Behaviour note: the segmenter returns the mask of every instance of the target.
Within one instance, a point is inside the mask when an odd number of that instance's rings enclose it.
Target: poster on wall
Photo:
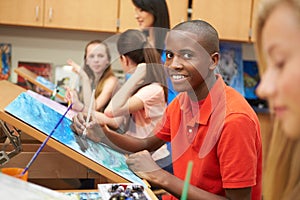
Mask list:
[[[24,67],[36,74],[38,76],[42,77],[51,82],[53,81],[52,78],[52,65],[51,63],[33,62],[19,61],[18,63],[18,67]],[[17,82],[18,85],[26,89],[29,89],[34,91],[42,95],[50,97],[51,95],[52,94],[35,85],[27,81],[22,77],[18,75]]]
[[[69,87],[70,88],[77,89],[79,83],[79,78],[77,74],[71,69],[74,67],[67,65],[63,65],[61,66],[56,66],[55,69],[55,83],[58,87],[65,88]]]
[[[248,99],[258,99],[257,95],[256,95],[255,91],[259,82],[259,76],[257,64],[255,61],[245,61],[247,60],[243,61],[244,69],[244,84],[245,98]]]
[[[11,72],[11,48],[12,50],[11,44],[5,43],[0,43],[1,63],[0,61],[0,80],[8,80],[10,76]]]
[[[243,63],[243,67],[244,75],[243,73],[244,79],[244,87],[245,97],[252,107],[254,107],[257,109],[263,111],[261,110],[267,109],[268,106],[266,101],[259,98],[256,94],[256,90],[258,85],[259,85],[260,79],[257,62],[256,61],[244,60]]]
[[[222,76],[226,84],[234,88],[235,89],[244,96],[244,88],[243,71],[243,67],[242,48],[242,44],[240,43],[226,42],[221,42],[220,45],[220,57],[219,68],[219,72]]]

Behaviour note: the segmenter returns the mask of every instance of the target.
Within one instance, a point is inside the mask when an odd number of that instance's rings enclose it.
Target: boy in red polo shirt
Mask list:
[[[127,160],[128,166],[142,178],[154,185],[162,188],[173,195],[164,199],[174,199],[179,198],[182,192],[187,165],[188,161],[193,160],[193,167],[188,195],[188,199],[208,200],[221,199],[242,200],[246,199],[261,200],[262,150],[259,122],[254,111],[240,94],[230,87],[226,86],[220,75],[216,75],[214,71],[218,64],[219,58],[219,41],[217,31],[209,24],[199,19],[178,24],[168,34],[166,40],[166,65],[175,90],[181,93],[167,108],[162,122],[153,135],[144,139],[139,139],[124,135],[120,135],[109,129],[106,125],[102,125],[102,132],[98,123],[91,123],[88,127],[88,136],[110,144],[120,149],[132,152],[138,152],[130,155]],[[158,167],[149,154],[167,141],[171,141],[174,175],[169,173]],[[72,128],[79,134],[83,132],[84,115],[80,114],[74,118]]]

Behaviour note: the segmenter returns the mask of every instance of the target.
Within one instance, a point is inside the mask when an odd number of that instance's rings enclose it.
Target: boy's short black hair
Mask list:
[[[219,38],[218,33],[214,27],[208,23],[202,20],[190,20],[192,21],[188,21],[177,24],[176,26],[171,29],[174,30],[178,30],[190,32],[196,34],[198,37],[198,41],[210,55],[216,52],[219,52]]]

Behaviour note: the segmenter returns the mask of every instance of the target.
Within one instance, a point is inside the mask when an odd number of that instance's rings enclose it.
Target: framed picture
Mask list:
[[[232,87],[242,94],[244,97],[244,91],[243,70],[243,64],[242,51],[242,47],[241,43],[225,42],[221,42],[220,45],[220,53],[219,72],[222,76],[226,84]]]
[[[72,71],[72,66],[67,65],[63,65],[61,66],[56,66],[55,69],[55,80],[54,82],[58,87],[65,88],[67,87],[76,89],[78,86],[78,78],[79,78],[77,74],[76,73]]]
[[[256,90],[258,85],[260,81],[260,78],[258,70],[258,66],[256,61],[252,61],[244,60],[243,63],[243,71],[244,87],[245,97],[250,104],[256,111],[261,111],[269,109],[266,101],[259,98],[256,94]]]
[[[0,43],[1,63],[0,61],[0,80],[8,80],[10,76],[11,72],[11,48],[12,50],[11,44],[5,43]]]

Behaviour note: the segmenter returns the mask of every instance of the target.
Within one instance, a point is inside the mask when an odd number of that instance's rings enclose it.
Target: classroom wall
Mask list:
[[[13,70],[18,65],[18,61],[37,62],[48,62],[52,63],[54,67],[60,65],[66,65],[66,60],[70,58],[79,64],[83,64],[84,49],[86,44],[91,40],[98,39],[103,40],[109,40],[110,46],[112,48],[113,42],[110,41],[114,34],[105,33],[89,32],[66,30],[46,29],[38,28],[22,27],[6,26],[0,25],[0,43],[10,43],[12,46],[12,66]],[[12,73],[11,79],[12,83],[17,81],[17,77],[15,73]],[[121,70],[121,67],[115,61],[113,67],[116,70]],[[115,50],[113,49],[112,57],[115,58],[117,57]]]
[[[10,26],[0,25],[0,43],[10,43],[12,46],[12,69],[18,66],[18,61],[37,62],[48,62],[53,63],[53,66],[64,65],[69,57],[79,64],[83,64],[84,49],[86,44],[91,40],[98,39],[108,41],[109,45],[112,51],[112,60],[113,64],[112,66],[115,72],[123,71],[118,60],[118,56],[114,44],[117,34],[81,31],[63,30],[51,29],[35,28],[15,26]],[[244,43],[242,44],[243,50],[243,59],[248,60],[255,60],[255,57],[253,48],[253,44]],[[15,83],[17,81],[17,77],[15,73],[12,72],[11,81]]]

